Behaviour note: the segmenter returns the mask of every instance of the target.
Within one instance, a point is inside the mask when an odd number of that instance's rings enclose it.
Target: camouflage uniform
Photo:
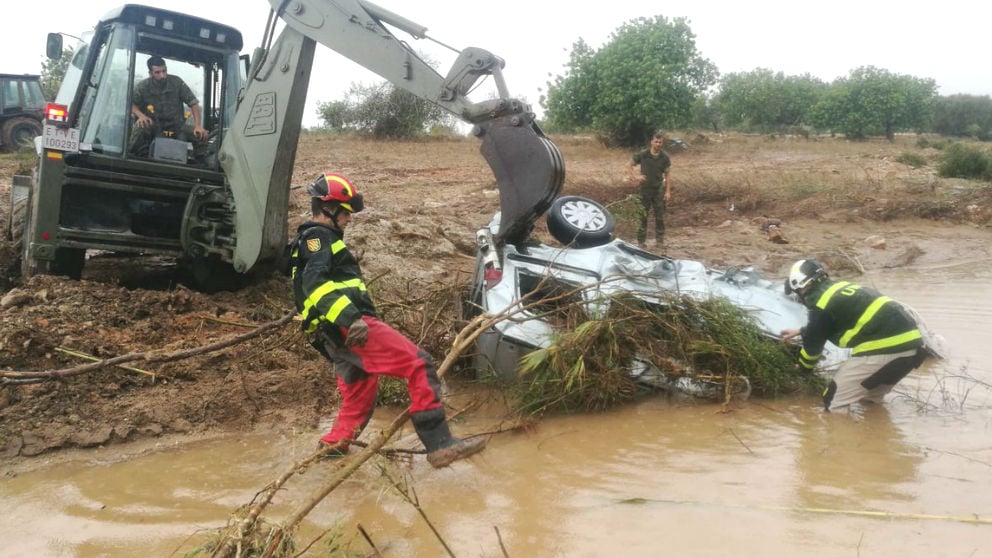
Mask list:
[[[153,136],[160,132],[165,136],[190,141],[194,139],[191,126],[187,125],[185,106],[191,107],[199,103],[197,97],[181,78],[168,74],[165,79],[159,82],[150,77],[139,82],[133,92],[132,103],[153,120],[153,126],[149,128],[140,128],[135,126],[132,135],[130,152],[140,155],[147,155],[148,146]]]
[[[638,243],[643,244],[646,240],[648,221],[648,214],[653,210],[655,218],[655,233],[656,241],[659,245],[663,243],[665,231],[665,217],[666,205],[664,193],[664,180],[671,167],[671,161],[666,153],[661,152],[657,155],[653,155],[648,147],[632,155],[632,165],[639,165],[641,173],[643,177],[639,186],[639,194],[643,212],[640,217],[637,239]]]

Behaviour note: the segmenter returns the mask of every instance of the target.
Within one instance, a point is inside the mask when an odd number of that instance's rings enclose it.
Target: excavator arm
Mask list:
[[[492,169],[499,188],[503,226],[494,240],[498,243],[519,243],[528,237],[533,221],[549,208],[564,183],[564,166],[559,150],[541,131],[529,106],[509,96],[502,74],[503,60],[485,50],[474,47],[463,49],[446,75],[442,76],[388,29],[386,24],[418,39],[427,37],[427,28],[365,0],[270,0],[274,16],[286,23],[278,38],[256,51],[236,117],[224,139],[219,158],[234,198],[236,238],[232,264],[241,272],[251,268],[258,260],[276,256],[286,241],[286,216],[291,178],[315,49],[318,43],[336,51],[422,99],[430,101],[474,126],[472,133],[482,141],[480,151]],[[475,103],[466,96],[480,79],[493,77],[499,97]],[[275,19],[270,17],[269,37]]]

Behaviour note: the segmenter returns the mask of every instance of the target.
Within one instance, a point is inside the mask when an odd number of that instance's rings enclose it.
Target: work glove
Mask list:
[[[369,330],[367,324],[360,318],[358,318],[349,326],[346,338],[344,343],[346,347],[363,346],[367,342]]]

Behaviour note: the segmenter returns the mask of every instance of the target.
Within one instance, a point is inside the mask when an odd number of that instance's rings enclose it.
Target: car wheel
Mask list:
[[[615,225],[612,215],[598,202],[579,196],[565,196],[556,199],[549,210],[547,217],[548,230],[557,242],[577,248],[587,248],[601,245],[611,241]]]

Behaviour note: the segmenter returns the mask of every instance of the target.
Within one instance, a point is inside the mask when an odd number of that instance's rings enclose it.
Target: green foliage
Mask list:
[[[53,101],[56,97],[74,52],[72,48],[64,48],[61,56],[58,60],[47,59],[42,62],[42,69],[40,75],[40,84],[45,97],[49,101]]]
[[[680,307],[683,317],[687,320],[682,331],[691,332],[687,337],[683,332],[679,339],[692,338],[693,342],[688,345],[691,350],[685,356],[696,370],[706,370],[713,374],[728,376],[733,374],[748,377],[754,395],[771,397],[789,393],[819,393],[824,384],[817,376],[798,372],[796,365],[797,356],[791,348],[775,339],[768,338],[759,329],[751,317],[742,309],[723,299],[713,299],[701,302],[690,299]],[[711,348],[709,352],[702,351],[703,346]]]
[[[565,334],[552,346],[529,353],[523,358],[521,370],[527,380],[517,385],[524,388],[521,398],[521,412],[538,415],[547,412],[573,412],[605,410],[631,400],[638,392],[636,384],[626,370],[630,356],[635,348],[624,335],[625,331],[621,323],[605,320],[588,320]]]
[[[408,389],[405,381],[398,378],[387,376],[380,376],[377,391],[378,395],[376,404],[380,406],[390,407],[395,406],[409,406],[410,400]]]
[[[354,121],[353,106],[346,101],[341,101],[318,102],[317,109],[317,114],[323,122],[324,127],[334,131],[343,131],[348,129]]]
[[[601,134],[610,144],[629,147],[643,144],[656,128],[683,128],[689,123],[693,104],[698,96],[716,82],[717,68],[697,52],[694,35],[685,18],[668,19],[662,16],[651,18],[639,18],[623,24],[600,50],[593,50],[581,39],[574,44],[564,76],[559,75],[548,86],[548,93],[543,103],[549,121],[554,129],[562,131],[592,130]]]
[[[572,47],[565,77],[557,76],[553,85],[548,82],[548,93],[542,105],[547,111],[546,118],[549,130],[554,130],[559,133],[572,133],[591,128],[591,122],[588,117],[587,111],[593,101],[597,86],[593,72],[595,53],[581,38]]]
[[[788,76],[765,69],[757,69],[750,72],[728,74],[722,78],[717,98],[723,121],[729,126],[750,131],[765,132],[786,131],[790,128],[807,123],[809,110],[825,95],[828,86],[820,80],[809,75]]]
[[[987,132],[983,129],[981,125],[977,123],[971,123],[966,126],[964,131],[964,135],[971,138],[975,139],[984,140],[987,136]]]
[[[934,106],[933,131],[948,136],[969,137],[983,141],[992,140],[992,99],[987,95],[983,96],[963,95],[953,95],[938,98]]]
[[[718,97],[712,97],[705,95],[700,95],[694,100],[691,108],[690,125],[694,127],[713,131],[715,133],[720,133],[724,126],[724,119],[722,113],[722,108]]]
[[[909,130],[922,131],[930,124],[936,93],[936,83],[932,79],[893,74],[887,71],[868,66],[853,70],[849,77],[836,80],[829,88],[825,95],[809,112],[810,122],[819,129],[842,133],[849,139],[860,140],[872,135],[884,135],[892,141],[896,132]]]
[[[679,377],[688,377],[716,388],[718,394],[733,394],[748,378],[754,395],[769,396],[798,392],[815,393],[822,389],[822,381],[816,376],[798,373],[795,366],[796,356],[790,347],[764,335],[746,312],[723,299],[698,300],[694,298],[668,294],[656,305],[626,294],[609,298],[607,316],[579,318],[573,326],[559,328],[562,332],[551,346],[531,352],[522,359],[519,408],[522,413],[570,412],[608,409],[631,400],[643,390],[628,373],[634,358],[649,362],[674,383]]]
[[[451,115],[440,107],[420,98],[406,90],[387,83],[371,85],[352,84],[345,100],[318,104],[318,114],[323,121],[325,126],[333,130],[352,130],[370,135],[377,138],[411,138],[425,135],[439,127],[447,129],[453,128]]]
[[[942,152],[938,172],[941,177],[947,177],[988,180],[992,180],[992,155],[986,150],[956,142]]]
[[[921,155],[917,153],[904,152],[897,157],[896,161],[900,163],[905,164],[914,168],[918,168],[926,166],[927,163],[925,158]]]
[[[782,194],[786,199],[799,200],[812,197],[822,192],[830,189],[830,185],[823,183],[810,180],[803,180],[795,183]]]
[[[954,142],[952,142],[945,139],[938,139],[936,140],[930,139],[924,136],[920,136],[917,140],[916,145],[920,148],[931,148],[939,150],[943,150]]]

